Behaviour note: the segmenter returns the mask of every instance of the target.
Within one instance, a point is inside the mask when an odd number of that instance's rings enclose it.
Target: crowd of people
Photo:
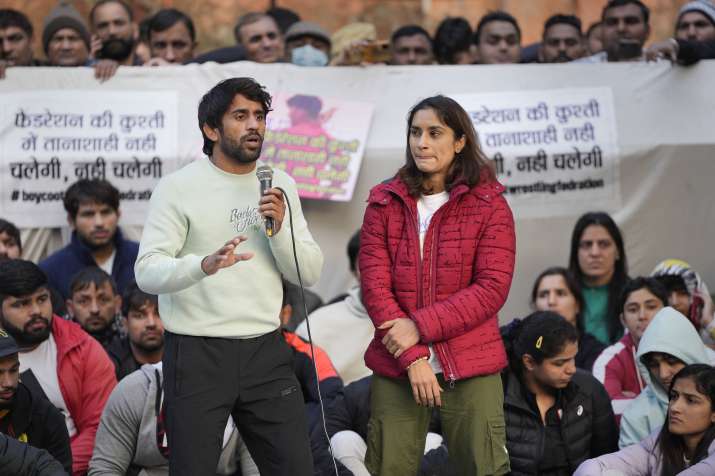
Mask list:
[[[140,245],[122,235],[120,193],[109,181],[81,179],[67,188],[63,203],[72,232],[70,243],[37,263],[22,259],[22,239],[17,226],[0,218],[0,469],[16,475],[166,475],[181,463],[214,468],[216,474],[249,476],[278,463],[266,447],[307,464],[316,475],[478,474],[549,475],[715,475],[715,306],[707,286],[693,266],[679,259],[664,259],[646,276],[630,276],[626,251],[627,238],[607,213],[596,211],[581,215],[572,226],[568,263],[555,263],[535,277],[530,299],[533,312],[524,318],[497,315],[508,295],[514,270],[516,236],[511,212],[466,112],[449,97],[424,98],[408,112],[406,163],[393,178],[372,188],[362,227],[346,244],[349,266],[359,284],[327,302],[296,284],[316,282],[323,258],[298,207],[282,227],[281,192],[268,191],[256,212],[274,219],[276,236],[251,252],[235,253],[247,237],[236,237],[208,256],[224,223],[204,211],[224,196],[191,185],[206,181],[235,200],[251,201],[255,171],[271,97],[251,79],[235,78],[219,84],[203,98],[198,112],[207,161],[198,161],[159,183]],[[650,12],[639,0],[610,0],[600,22],[584,30],[578,17],[556,14],[546,22],[540,45],[522,49],[519,23],[505,11],[486,14],[473,30],[465,18],[446,18],[433,37],[417,24],[400,27],[384,45],[369,24],[351,24],[332,34],[281,9],[244,15],[234,28],[237,44],[195,57],[196,33],[192,20],[179,10],[165,9],[137,25],[130,9],[122,0],[99,0],[86,21],[64,2],[46,18],[42,38],[47,60],[33,59],[33,27],[21,12],[0,9],[1,76],[10,66],[92,66],[102,80],[111,77],[118,66],[157,66],[208,61],[290,62],[307,66],[387,64],[472,64],[631,61],[664,56],[687,64],[710,56],[715,45],[715,6],[707,0],[689,2],[679,11],[674,38],[645,50]],[[298,399],[304,414],[257,391],[278,368],[273,359],[249,360],[271,339],[278,339],[291,386],[280,389],[280,398]],[[252,292],[241,294],[227,268],[252,260],[262,265],[251,270]],[[203,432],[208,424],[220,424],[223,436],[195,443],[186,435]],[[292,270],[291,231],[297,233],[303,278]],[[230,317],[236,308],[256,310],[246,322]],[[278,430],[249,422],[259,417],[282,422]],[[290,190],[288,177],[277,173],[278,185]],[[163,328],[162,315],[171,316],[171,333]],[[226,116],[239,124],[227,129]],[[276,284],[283,301],[274,299]]]
[[[381,64],[395,65],[547,63],[572,62],[614,62],[666,58],[685,64],[691,64],[701,59],[715,57],[715,5],[709,0],[690,1],[681,8],[676,19],[672,38],[644,47],[650,35],[650,11],[640,0],[609,0],[603,10],[601,20],[587,26],[575,15],[555,14],[545,21],[541,42],[523,45],[521,29],[516,18],[504,11],[494,11],[483,16],[473,29],[471,19],[450,16],[441,22],[433,35],[418,25],[405,25],[396,29],[387,41],[379,40],[374,24],[366,23],[350,23],[331,34],[317,23],[302,20],[294,11],[277,7],[264,12],[252,12],[239,17],[234,29],[236,44],[197,54],[197,34],[194,22],[185,12],[172,8],[162,9],[141,21],[135,18],[132,8],[123,0],[98,0],[85,20],[71,4],[61,2],[45,18],[41,35],[44,58],[34,58],[35,29],[25,14],[11,9],[0,9],[0,79],[9,67],[38,66],[93,67],[98,80],[107,80],[114,75],[118,66],[159,66],[209,62],[226,63],[245,60],[261,63],[289,63],[312,67]]]

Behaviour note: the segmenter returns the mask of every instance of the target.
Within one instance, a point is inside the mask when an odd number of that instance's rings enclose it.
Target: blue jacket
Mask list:
[[[90,248],[79,239],[76,232],[72,232],[71,242],[39,263],[40,268],[47,274],[50,286],[60,292],[66,300],[69,296],[69,289],[72,278],[80,271],[88,266],[97,266]],[[135,279],[134,272],[134,266],[138,253],[139,242],[123,239],[121,232],[118,227],[114,239],[116,253],[111,274],[117,285],[119,293],[123,294],[126,287]]]
[[[653,379],[650,373],[643,363],[641,358],[646,354],[652,352],[666,353],[679,359],[687,365],[698,363],[711,365],[709,353],[691,322],[683,315],[671,307],[665,307],[656,314],[641,337],[637,351],[637,364],[647,386],[626,408],[622,416],[620,431],[619,447],[623,448],[640,442],[664,423],[668,405],[667,390],[657,380]]]

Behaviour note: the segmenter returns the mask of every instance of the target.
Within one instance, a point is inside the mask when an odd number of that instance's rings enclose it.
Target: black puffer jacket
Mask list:
[[[0,462],[1,474],[5,475],[22,476],[68,476],[61,464],[54,459],[48,452],[18,441],[1,433],[0,434]]]
[[[606,453],[617,451],[618,432],[609,397],[603,386],[590,374],[578,369],[571,381],[562,394],[564,409],[561,419],[561,433],[567,449],[567,458],[570,470],[567,474],[572,474],[584,459],[596,457]],[[544,449],[545,429],[540,416],[527,402],[519,380],[514,373],[508,371],[503,375],[505,390],[504,406],[507,437],[507,444],[513,476],[540,475],[538,468]]]

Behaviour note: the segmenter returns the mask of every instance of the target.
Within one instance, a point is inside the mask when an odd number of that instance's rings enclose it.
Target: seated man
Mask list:
[[[671,307],[665,307],[657,313],[641,337],[637,353],[638,364],[647,386],[623,412],[620,431],[619,446],[621,448],[640,442],[664,423],[669,400],[668,395],[670,383],[673,376],[686,365],[698,363],[712,364],[705,347],[693,325],[680,313]]]
[[[49,400],[64,416],[72,451],[72,471],[76,476],[86,472],[93,448],[95,435],[101,412],[116,382],[113,366],[100,344],[82,330],[77,324],[53,315],[46,276],[38,266],[31,262],[22,260],[7,260],[0,263],[0,323],[3,329],[15,339],[20,350],[19,355],[22,382],[28,386],[32,392],[45,394]]]
[[[642,391],[645,386],[634,357],[638,348],[641,337],[656,313],[668,304],[666,292],[662,285],[653,278],[638,277],[628,282],[622,291],[620,303],[620,317],[621,321],[628,332],[616,343],[606,348],[596,360],[593,367],[593,374],[605,387],[612,401],[614,413],[618,419],[628,405]]]
[[[4,434],[34,447],[46,450],[59,462],[63,465],[66,472],[70,473],[72,468],[72,459],[69,438],[62,414],[42,395],[34,394],[23,384],[19,382],[19,372],[20,364],[18,355],[19,350],[13,338],[0,328],[0,433]]]
[[[22,251],[22,246],[20,232],[14,224],[6,220],[0,218],[0,261],[7,259],[16,259],[21,257]]]
[[[136,283],[132,283],[126,291],[123,299],[122,310],[124,327],[127,331],[127,336],[113,341],[107,350],[115,366],[118,380],[122,380],[126,376],[137,370],[144,364],[161,362],[164,348],[164,329],[158,309],[158,296],[148,294],[139,289]]]
[[[337,372],[346,384],[347,384],[373,373],[364,365],[364,353],[374,334],[374,327],[362,303],[360,287],[358,286],[351,290],[347,298],[343,301],[320,308],[312,313],[309,317],[311,325],[311,333],[315,344],[321,346],[335,365]],[[304,320],[295,331],[302,339],[308,339],[307,325]]]
[[[80,325],[82,329],[93,337],[107,350],[112,342],[120,337],[117,320],[122,304],[121,296],[119,296],[113,279],[103,270],[95,266],[90,266],[79,272],[72,280],[70,287],[70,295],[66,302],[69,317]]]
[[[160,362],[156,364],[147,364],[120,381],[111,394],[102,414],[96,437],[94,451],[89,466],[88,476],[140,474],[144,476],[169,476],[167,440],[163,429],[164,417],[164,399],[162,366]],[[242,476],[257,476],[258,472],[231,418],[229,417],[216,474],[221,475],[232,475],[236,473],[237,463],[240,462]]]
[[[73,230],[71,241],[68,245],[54,253],[40,263],[40,267],[47,274],[50,286],[58,290],[65,299],[69,298],[69,286],[72,277],[86,267],[95,265],[101,268],[114,278],[118,290],[121,295],[127,286],[134,280],[134,265],[138,252],[138,243],[124,238],[118,226],[118,222],[121,215],[119,191],[106,180],[94,180],[81,179],[68,188],[64,198],[64,207],[67,213],[67,220]]]

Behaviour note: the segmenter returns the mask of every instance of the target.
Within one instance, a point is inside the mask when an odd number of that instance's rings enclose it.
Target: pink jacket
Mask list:
[[[73,476],[86,474],[94,446],[95,435],[98,427],[101,414],[112,390],[117,384],[114,366],[100,344],[77,324],[53,315],[52,324],[52,331],[57,347],[58,356],[57,361],[58,378],[62,395],[77,429],[75,436],[71,439],[72,463]]]
[[[361,244],[359,256],[363,302],[376,328],[388,320],[407,317],[416,323],[422,340],[395,360],[380,341],[387,331],[376,330],[375,335],[365,354],[366,365],[378,374],[390,377],[404,376],[408,365],[419,358],[429,356],[428,344],[432,344],[443,369],[445,378],[451,381],[476,376],[496,373],[506,366],[506,354],[499,334],[497,313],[506,300],[512,280],[515,257],[515,237],[512,213],[502,194],[504,188],[495,181],[484,182],[470,189],[465,185],[457,185],[451,191],[449,201],[434,214],[426,234],[421,259],[416,201],[399,178],[372,188],[361,232]]]

